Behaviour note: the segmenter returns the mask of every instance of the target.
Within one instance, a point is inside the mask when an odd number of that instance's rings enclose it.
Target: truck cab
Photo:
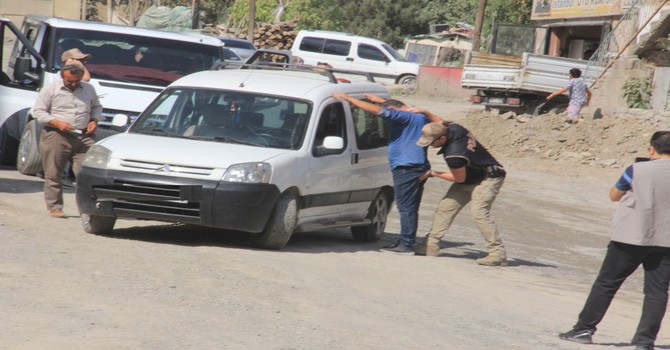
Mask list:
[[[223,61],[223,44],[216,38],[197,34],[179,33],[148,29],[33,15],[28,15],[20,28],[7,19],[0,18],[0,31],[3,35],[2,68],[0,75],[0,165],[15,165],[22,174],[36,174],[41,168],[38,144],[41,127],[32,116],[31,109],[41,88],[60,79],[61,53],[74,47],[92,56],[85,64],[91,75],[90,83],[94,86],[102,104],[106,121],[100,123],[96,138],[101,139],[114,133],[125,130],[126,126],[112,126],[111,119],[115,114],[122,113],[130,116],[131,123],[166,86],[181,77],[194,72],[210,69]]]

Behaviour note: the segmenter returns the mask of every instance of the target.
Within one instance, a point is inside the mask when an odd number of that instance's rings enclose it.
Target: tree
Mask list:
[[[298,19],[298,29],[316,29],[346,32],[380,39],[396,47],[401,46],[405,37],[428,32],[429,24],[443,23],[454,24],[459,22],[474,23],[478,0],[289,0],[256,0],[256,10],[255,21],[260,22],[271,22]],[[484,38],[490,35],[493,22],[502,23],[525,24],[529,23],[532,0],[488,0],[482,35]],[[237,27],[244,28],[248,22],[249,8],[249,0],[200,0],[200,8],[205,12],[205,23],[231,23]],[[161,6],[191,6],[192,0],[160,0]]]

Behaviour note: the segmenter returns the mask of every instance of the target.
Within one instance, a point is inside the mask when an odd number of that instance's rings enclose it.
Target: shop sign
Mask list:
[[[535,20],[573,18],[596,17],[601,17],[622,15],[630,6],[634,0],[534,0],[531,19]]]

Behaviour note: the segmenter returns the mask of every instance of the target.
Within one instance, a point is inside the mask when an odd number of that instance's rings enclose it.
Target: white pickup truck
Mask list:
[[[558,110],[567,107],[568,95],[559,96],[548,103],[545,98],[552,92],[566,86],[570,69],[575,68],[585,71],[588,61],[528,53],[524,53],[520,60],[509,56],[475,53],[468,64],[463,67],[461,84],[463,88],[476,89],[477,93],[469,98],[474,103],[483,103],[487,109],[497,109],[501,111],[511,111],[534,114],[540,114],[550,110]],[[587,78],[587,83],[591,81]]]
[[[92,76],[90,83],[95,87],[101,101],[106,122],[101,122],[96,137],[100,139],[125,129],[125,127],[112,127],[111,120],[116,113],[127,114],[133,121],[165,87],[182,76],[195,72],[209,69],[223,62],[223,44],[217,38],[196,34],[177,33],[164,31],[42,16],[29,15],[25,17],[21,30],[8,19],[0,18],[0,32],[4,38],[1,52],[6,54],[13,43],[10,57],[1,57],[3,63],[0,75],[0,165],[16,165],[20,172],[26,174],[36,174],[41,168],[38,144],[41,127],[33,118],[30,111],[41,88],[59,78],[62,52],[75,47],[92,56],[86,65]]]

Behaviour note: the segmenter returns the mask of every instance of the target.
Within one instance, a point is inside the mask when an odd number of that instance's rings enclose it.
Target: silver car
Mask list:
[[[223,42],[225,47],[230,49],[233,51],[244,60],[250,57],[258,48],[251,42],[247,40],[235,38],[223,37],[218,38]]]

